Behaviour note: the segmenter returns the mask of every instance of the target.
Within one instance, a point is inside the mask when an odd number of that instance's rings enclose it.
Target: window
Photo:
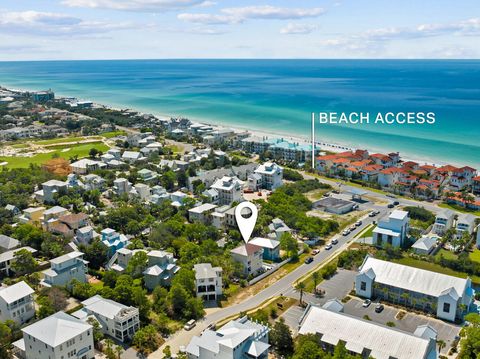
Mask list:
[[[360,287],[360,288],[362,291],[366,291],[366,282],[364,281],[362,281]]]
[[[443,312],[448,313],[450,312],[450,303],[444,303],[443,306]]]

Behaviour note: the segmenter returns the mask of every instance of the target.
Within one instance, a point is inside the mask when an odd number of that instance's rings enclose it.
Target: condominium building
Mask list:
[[[41,284],[48,287],[55,286],[67,286],[74,279],[78,280],[79,282],[86,283],[87,279],[86,275],[88,262],[83,259],[83,253],[81,252],[75,251],[50,260],[51,268],[43,271],[44,278],[41,282]]]
[[[70,358],[79,359],[94,359],[93,326],[63,312],[58,312],[22,329],[23,334],[23,339],[13,343],[14,351],[19,357],[27,359],[66,359]]]
[[[83,308],[73,313],[73,316],[86,322],[92,316],[97,320],[103,333],[123,342],[131,340],[136,332],[140,327],[139,311],[136,307],[127,306],[109,299],[105,299],[98,294],[82,302]]]
[[[377,246],[382,246],[388,243],[389,244],[395,247],[402,247],[406,245],[409,226],[409,221],[408,212],[399,210],[394,210],[388,217],[387,219],[383,219],[379,221],[377,227],[373,231],[373,244]]]
[[[438,318],[453,321],[462,317],[469,309],[474,297],[471,280],[433,272],[377,259],[367,256],[359,270],[355,280],[355,290],[357,295],[367,298],[384,300],[397,303],[403,303],[408,306],[416,309],[435,314]]]
[[[200,297],[204,300],[209,301],[213,301],[217,300],[219,296],[221,296],[223,292],[222,277],[222,273],[223,271],[221,267],[214,267],[209,263],[202,263],[194,265],[196,288],[197,297]]]
[[[231,321],[216,331],[207,329],[199,336],[194,336],[186,348],[186,352],[189,359],[267,359],[270,345],[268,343],[268,327],[258,323],[250,321],[247,317],[243,317],[236,320]]]
[[[7,320],[14,320],[19,326],[35,316],[35,304],[33,296],[34,291],[28,284],[22,281],[10,286],[1,288],[0,289],[0,321],[3,322]]]
[[[314,305],[308,306],[300,321],[299,328],[299,334],[304,335],[313,334],[318,338],[319,344],[325,351],[332,352],[339,343],[344,343],[347,351],[351,354],[364,358],[391,359],[436,359],[436,332],[433,328],[421,326],[413,333],[405,332],[342,313],[340,309],[344,306],[338,304],[334,306],[321,307]]]

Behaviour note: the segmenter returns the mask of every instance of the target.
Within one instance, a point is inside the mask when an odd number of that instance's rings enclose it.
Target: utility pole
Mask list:
[[[311,163],[312,171],[316,170],[315,169],[315,114],[316,113],[312,112],[311,135],[312,152],[311,157]]]

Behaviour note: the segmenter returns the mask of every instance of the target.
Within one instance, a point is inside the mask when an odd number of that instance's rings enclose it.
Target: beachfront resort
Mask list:
[[[131,110],[110,108],[90,101],[56,97],[53,91],[22,91],[0,88],[0,271],[2,282],[0,289],[0,357],[24,359],[133,358],[141,355],[151,358],[279,358],[307,352],[317,357],[360,358],[454,358],[456,354],[478,344],[480,265],[480,178],[477,169],[459,164],[435,165],[402,159],[401,153],[371,153],[366,149],[346,149],[319,143],[315,147],[296,139],[199,123],[182,117],[166,118]],[[253,202],[260,213],[249,243],[243,241],[235,216],[235,206],[245,201]]]

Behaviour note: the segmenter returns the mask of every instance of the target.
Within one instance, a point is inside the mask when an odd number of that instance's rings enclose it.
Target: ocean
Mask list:
[[[380,112],[435,112],[436,123],[432,125],[384,125],[380,124],[330,125],[316,123],[316,136],[318,141],[339,143],[351,147],[387,152],[398,151],[405,157],[433,163],[448,163],[480,167],[480,61],[476,60],[128,60],[96,61],[0,62],[0,86],[27,89],[52,89],[59,95],[76,97],[121,108],[131,108],[160,115],[185,116],[193,120],[267,132],[280,135],[309,137],[311,113],[328,112],[368,112],[373,116]]]

